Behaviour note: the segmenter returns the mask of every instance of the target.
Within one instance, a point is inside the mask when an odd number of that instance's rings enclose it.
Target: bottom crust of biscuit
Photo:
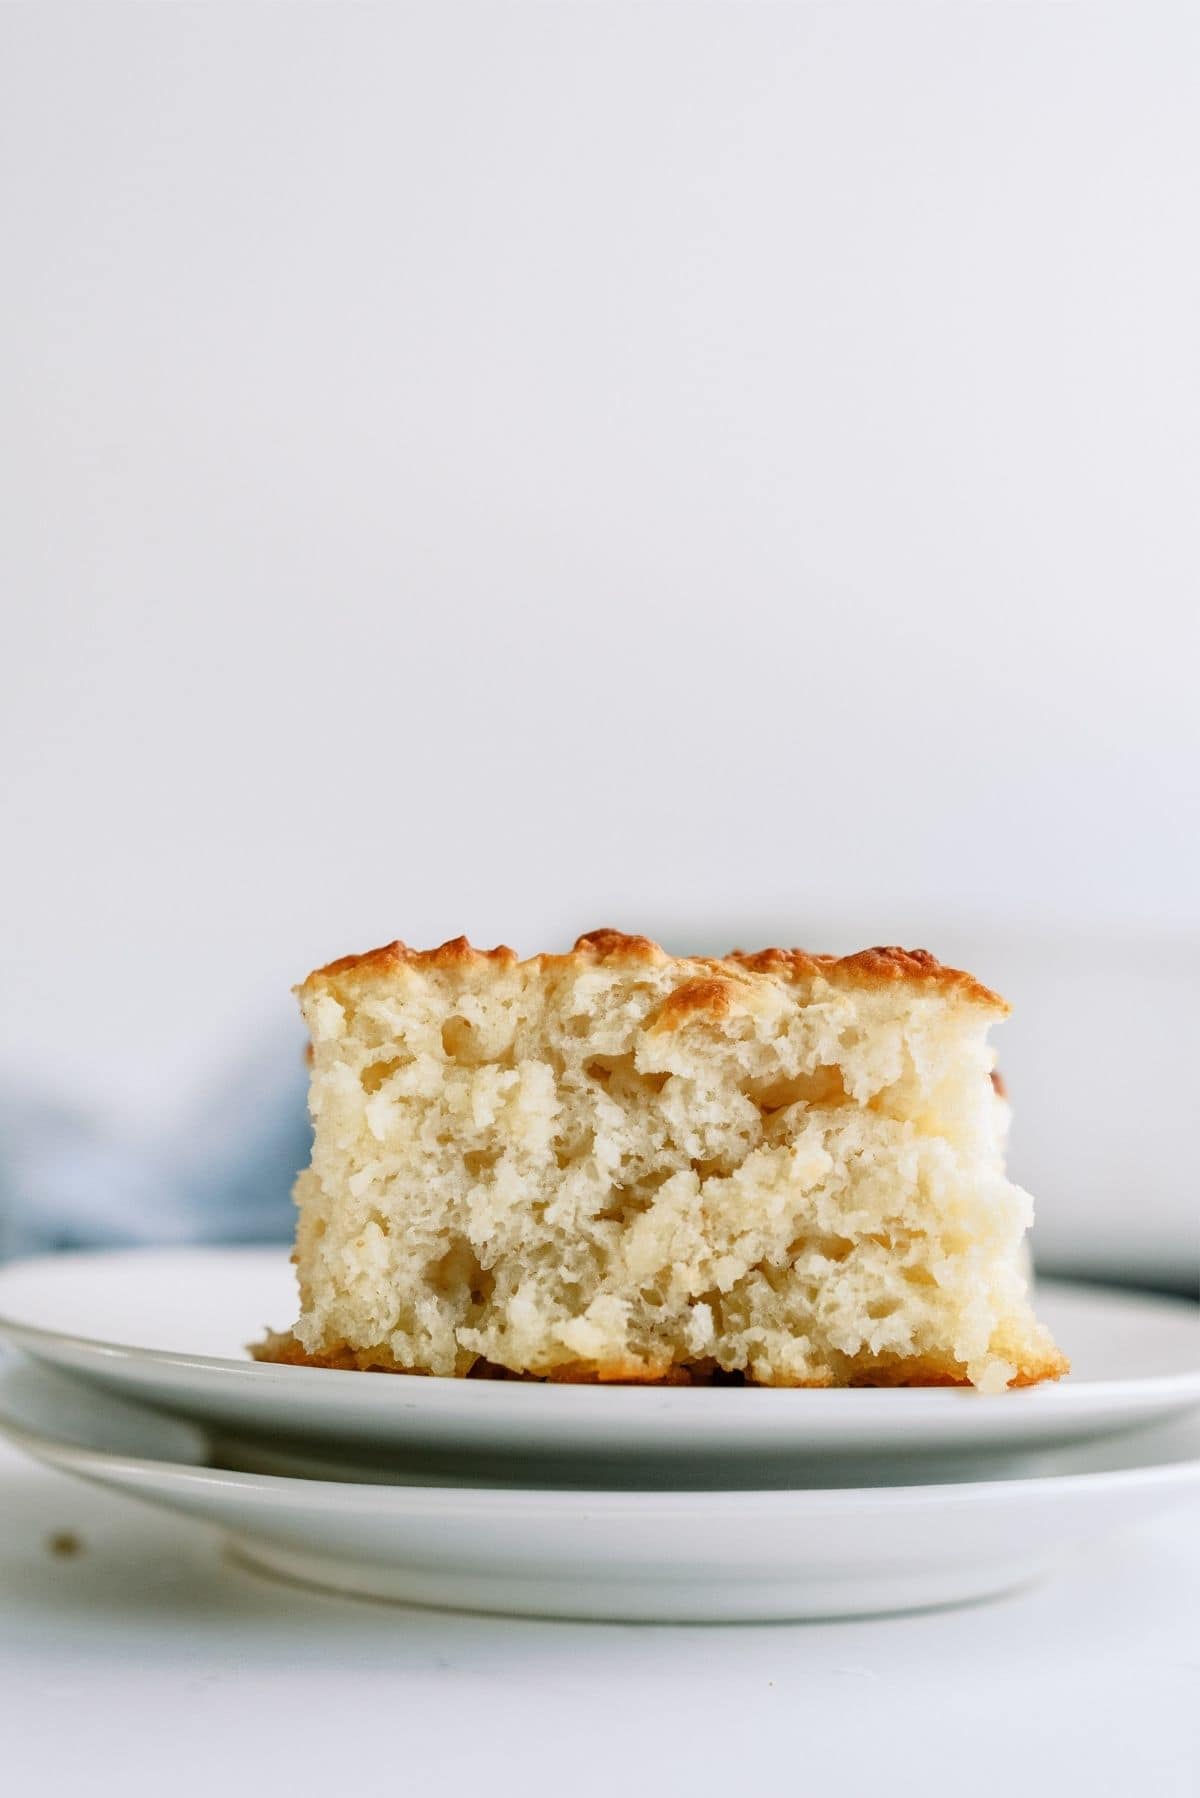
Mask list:
[[[834,1387],[952,1387],[972,1384],[960,1363],[937,1363],[926,1356],[867,1363],[839,1382],[831,1374],[806,1380],[757,1381],[742,1372],[724,1370],[711,1360],[657,1367],[636,1363],[591,1364],[578,1361],[561,1362],[543,1370],[512,1370],[481,1359],[459,1378],[544,1383],[676,1386],[708,1385],[788,1387],[794,1389],[828,1389]],[[385,1344],[359,1349],[343,1343],[317,1355],[309,1354],[290,1332],[274,1332],[248,1349],[254,1359],[264,1363],[423,1377],[446,1377],[398,1364]],[[1056,1349],[1039,1356],[1027,1356],[1009,1382],[1009,1390],[1059,1379],[1069,1371],[1069,1361]]]

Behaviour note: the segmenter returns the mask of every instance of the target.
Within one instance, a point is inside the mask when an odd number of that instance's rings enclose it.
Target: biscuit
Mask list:
[[[735,1380],[781,1386],[972,1384],[991,1391],[1060,1376],[1068,1364],[1030,1308],[1024,1247],[1033,1202],[1003,1173],[1005,1103],[994,1088],[988,1030],[1009,1008],[969,974],[942,966],[927,952],[880,947],[842,958],[781,949],[677,959],[647,939],[604,929],[579,938],[571,953],[520,959],[509,948],[477,951],[463,937],[422,953],[398,943],[321,968],[297,989],[312,1041],[313,1164],[297,1181],[300,1320],[255,1351],[264,1359],[421,1374],[641,1382]]]

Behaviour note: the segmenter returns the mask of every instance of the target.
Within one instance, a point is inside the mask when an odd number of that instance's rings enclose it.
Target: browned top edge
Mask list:
[[[967,971],[941,964],[931,952],[922,948],[907,950],[897,945],[878,945],[841,957],[793,949],[770,948],[751,953],[734,949],[726,960],[750,972],[775,974],[788,979],[808,979],[819,975],[834,984],[869,986],[885,986],[902,983],[918,986],[935,986],[971,1002],[1008,1015],[1009,1003]]]
[[[841,957],[798,949],[770,948],[751,953],[735,950],[719,958],[674,958],[649,938],[605,928],[582,934],[568,954],[539,954],[522,963],[514,950],[502,944],[490,950],[477,949],[462,935],[430,950],[415,950],[399,940],[361,954],[342,957],[311,973],[297,990],[310,995],[345,975],[370,976],[412,971],[500,972],[522,965],[548,969],[582,968],[610,963],[661,967],[674,960],[690,981],[673,996],[679,1010],[706,1009],[729,998],[725,983],[731,975],[735,982],[757,974],[790,983],[820,978],[835,986],[873,988],[904,984],[935,990],[1006,1015],[1008,1003],[965,971],[943,965],[928,950],[879,945]]]

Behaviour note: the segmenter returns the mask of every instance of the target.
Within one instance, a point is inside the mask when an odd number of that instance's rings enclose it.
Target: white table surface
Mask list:
[[[229,1562],[213,1533],[42,1470],[0,1442],[0,1791],[29,1798],[69,1793],[266,1798],[309,1793],[418,1798],[443,1789],[503,1795],[764,1793],[912,1794],[1134,1794],[1194,1798],[1200,1789],[1200,1520],[1194,1507],[1114,1539],[1037,1589],[983,1606],[903,1618],[829,1624],[669,1628],[511,1621],[362,1603],[275,1584]],[[74,1556],[51,1552],[55,1532],[74,1532],[81,1544]]]

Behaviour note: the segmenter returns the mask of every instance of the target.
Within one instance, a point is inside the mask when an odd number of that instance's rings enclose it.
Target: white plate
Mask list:
[[[1103,1532],[1200,1496],[1200,1425],[1176,1423],[1116,1445],[1062,1451],[1066,1472],[1023,1480],[815,1491],[650,1492],[357,1485],[234,1473],[202,1465],[203,1437],[187,1426],[94,1393],[33,1364],[11,1364],[0,1373],[0,1428],[47,1465],[220,1527],[241,1555],[273,1573],[376,1598],[513,1614],[647,1621],[727,1621],[844,1616],[931,1607],[986,1597],[1024,1585]]]
[[[262,1365],[245,1358],[244,1345],[294,1315],[294,1283],[285,1250],[191,1248],[48,1257],[0,1268],[0,1333],[34,1356],[102,1387],[220,1431],[258,1464],[324,1473],[332,1456],[383,1468],[388,1458],[496,1468],[510,1461],[575,1477],[585,1461],[595,1485],[668,1477],[700,1484],[771,1483],[817,1458],[874,1455],[996,1456],[1109,1436],[1200,1404],[1200,1312],[1185,1303],[1046,1284],[1039,1290],[1038,1308],[1075,1364],[1068,1381],[990,1396],[959,1389],[793,1391],[746,1388],[644,1388],[458,1381]]]

